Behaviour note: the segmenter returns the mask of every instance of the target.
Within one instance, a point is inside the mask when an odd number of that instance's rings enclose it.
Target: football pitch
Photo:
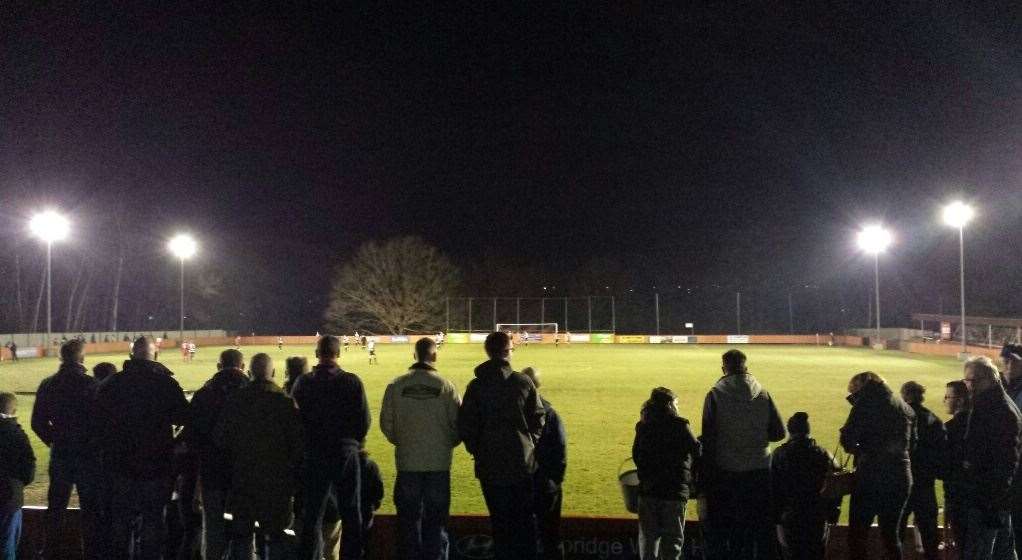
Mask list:
[[[623,460],[628,458],[640,407],[654,386],[667,386],[679,394],[679,409],[699,434],[703,398],[720,374],[720,354],[732,347],[725,345],[560,345],[533,345],[516,349],[512,360],[516,370],[532,365],[542,371],[542,393],[562,416],[568,435],[568,466],[564,489],[564,513],[603,516],[626,516],[615,475]],[[961,365],[953,359],[923,356],[892,351],[802,346],[739,345],[749,358],[748,368],[772,394],[785,420],[797,410],[809,412],[813,436],[831,451],[850,407],[845,400],[847,381],[855,373],[870,369],[885,377],[895,389],[912,379],[927,387],[926,405],[945,420],[942,398],[946,381],[961,378]],[[378,428],[379,409],[386,384],[412,364],[411,345],[378,345],[379,365],[368,365],[367,352],[354,347],[341,356],[341,367],[359,374],[365,385],[374,418],[366,446],[381,468],[387,492],[382,511],[393,512],[391,496],[395,474],[393,449]],[[486,508],[467,453],[459,445],[452,469],[452,513],[484,513]],[[195,390],[214,373],[220,348],[200,348],[194,362],[184,362],[178,351],[163,351],[160,360],[172,370],[185,390]],[[56,370],[55,358],[0,363],[0,391],[34,392],[42,379]],[[441,349],[437,367],[442,374],[453,381],[461,394],[473,375],[473,367],[485,358],[480,344],[450,345]],[[38,461],[36,482],[27,489],[26,503],[45,505],[48,452],[30,430],[32,395],[19,396],[19,421],[31,437]],[[314,363],[312,346],[246,346],[241,349],[247,358],[261,351],[273,356],[281,384],[285,357],[306,356]],[[89,355],[86,367],[107,360],[120,366],[125,355]]]

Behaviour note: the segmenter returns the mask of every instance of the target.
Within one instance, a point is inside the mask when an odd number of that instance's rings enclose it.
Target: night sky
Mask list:
[[[113,239],[128,244],[130,277],[122,321],[131,329],[141,319],[174,326],[175,265],[164,252],[164,239],[181,228],[195,232],[204,247],[196,269],[223,272],[223,292],[239,295],[238,323],[223,326],[265,331],[305,332],[319,328],[331,270],[364,241],[414,233],[439,247],[467,272],[463,295],[538,295],[545,284],[553,295],[584,296],[603,283],[607,293],[712,292],[725,318],[735,290],[771,295],[750,329],[787,329],[790,318],[775,305],[793,286],[824,291],[812,316],[800,312],[802,329],[865,325],[873,264],[856,250],[853,234],[863,223],[881,221],[895,231],[896,243],[882,260],[884,303],[891,322],[906,324],[910,312],[957,312],[957,235],[940,222],[940,206],[958,196],[977,205],[979,219],[966,230],[971,312],[1002,316],[1022,316],[1019,237],[1022,232],[1022,47],[1017,9],[923,3],[886,7],[857,2],[818,8],[778,5],[678,9],[615,1],[611,6],[414,3],[420,7],[352,8],[289,5],[276,10],[245,5],[120,6],[113,10],[62,5],[5,7],[0,19],[0,229],[7,251],[0,263],[0,285],[10,294],[15,254],[34,305],[42,247],[25,234],[25,217],[43,205],[57,206],[74,218],[75,240],[55,249],[56,306],[80,261],[95,267],[96,308],[101,310]],[[479,271],[481,261],[535,272],[509,287]],[[13,330],[9,302],[0,305],[0,329]],[[715,324],[712,309],[702,311],[701,324]]]

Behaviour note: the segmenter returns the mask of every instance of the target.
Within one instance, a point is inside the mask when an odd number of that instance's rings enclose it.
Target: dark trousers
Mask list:
[[[535,482],[536,493],[535,491],[534,501],[539,538],[539,556],[545,560],[563,560],[563,554],[561,546],[560,532],[562,499],[562,490],[560,485],[544,478],[537,478]]]
[[[364,547],[362,529],[360,468],[357,445],[353,444],[331,458],[308,457],[306,462],[304,488],[305,495],[301,543],[299,553],[299,560],[316,560],[321,547],[323,515],[330,497],[335,497],[342,524],[341,554],[344,559],[362,559]]]
[[[1022,559],[1022,505],[1015,505],[1011,512],[1011,518],[1013,534],[1014,549],[1018,558]]]
[[[718,473],[707,495],[708,519],[706,529],[706,537],[708,557],[713,560],[760,559],[773,559],[777,553],[776,539],[770,516],[770,474],[768,469],[737,473],[724,471]]]
[[[926,560],[937,560],[939,556],[939,539],[937,530],[938,520],[938,510],[935,489],[935,481],[931,478],[914,478],[911,491],[901,519],[900,532],[904,536],[909,514],[913,514],[913,522],[920,534]]]
[[[530,477],[508,484],[498,484],[481,481],[483,495],[489,511],[493,536],[495,560],[533,560],[537,558],[537,534],[533,492],[533,482]]]
[[[848,542],[850,558],[868,558],[868,535],[873,519],[877,518],[885,557],[889,559],[902,559],[902,551],[900,526],[903,511],[909,495],[910,477],[906,474],[895,473],[890,479],[881,478],[875,479],[859,478],[850,499]]]
[[[58,558],[62,555],[58,548],[63,532],[63,520],[73,489],[77,488],[81,513],[81,526],[83,559],[88,560],[104,558],[99,532],[102,501],[100,497],[101,488],[100,471],[96,460],[79,453],[69,453],[59,448],[52,448],[49,469],[50,481],[48,491],[48,506],[46,514],[46,536],[43,555],[47,558]]]
[[[117,560],[158,560],[162,556],[165,537],[164,511],[172,492],[173,482],[169,477],[149,480],[131,479],[115,474],[112,479],[110,542],[111,549],[108,557]]]
[[[817,512],[792,512],[784,516],[782,523],[785,539],[785,545],[782,550],[785,560],[824,560],[826,553],[826,549],[829,538],[829,528],[825,516]]]
[[[398,471],[394,493],[394,502],[397,510],[398,524],[398,537],[397,542],[398,558],[405,560],[447,560],[449,544],[446,528],[449,516],[450,500],[450,471],[422,472]]]

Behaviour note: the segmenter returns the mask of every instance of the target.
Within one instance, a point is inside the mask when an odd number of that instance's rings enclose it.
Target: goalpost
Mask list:
[[[559,332],[558,327],[558,323],[497,323],[495,326],[495,331],[505,331],[514,334],[523,332],[527,332],[531,339],[532,335],[550,334],[557,335]]]

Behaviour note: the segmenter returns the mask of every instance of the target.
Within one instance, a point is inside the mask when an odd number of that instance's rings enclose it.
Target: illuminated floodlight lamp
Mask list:
[[[70,224],[68,219],[64,216],[53,210],[47,210],[33,216],[29,223],[29,227],[32,234],[45,242],[50,243],[64,240],[68,237],[70,230]]]
[[[945,207],[943,211],[943,221],[949,226],[960,229],[964,227],[974,216],[974,209],[969,205],[961,201],[955,201]]]
[[[867,253],[877,255],[887,249],[893,240],[891,233],[880,225],[871,225],[863,228],[858,235],[858,245],[860,249]]]
[[[168,247],[171,253],[182,260],[190,258],[197,252],[197,243],[194,238],[187,234],[179,234],[170,240]]]

